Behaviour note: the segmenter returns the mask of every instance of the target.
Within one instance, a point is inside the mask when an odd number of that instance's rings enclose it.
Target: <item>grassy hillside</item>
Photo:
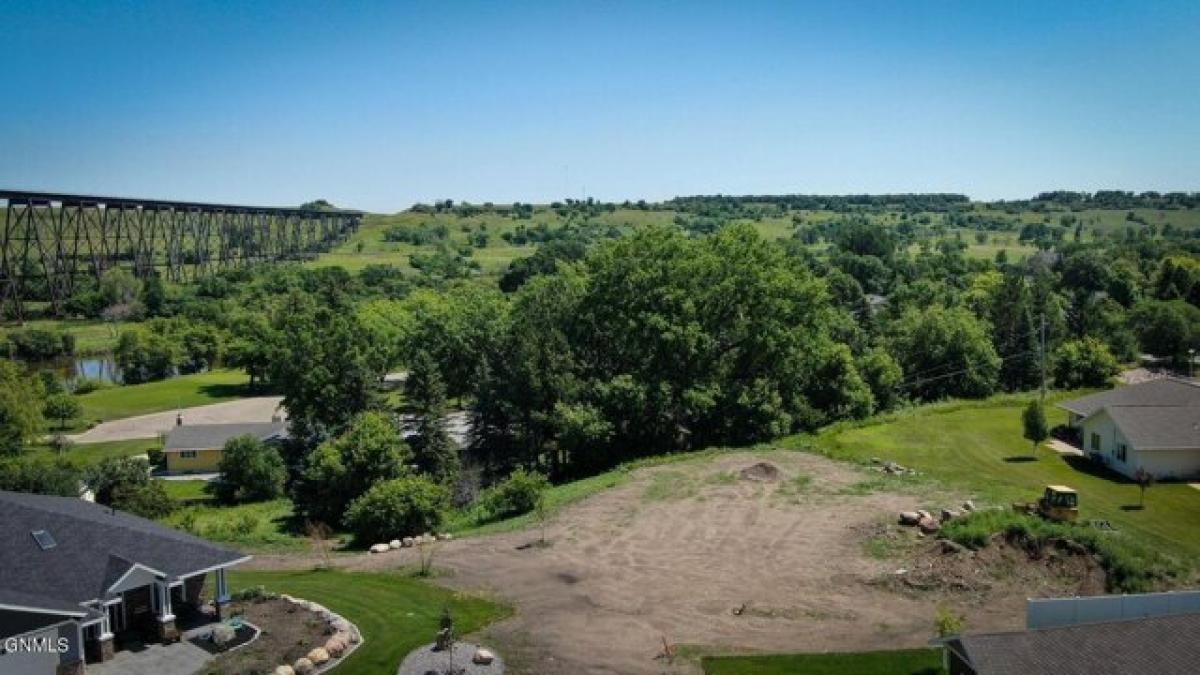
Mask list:
[[[118,386],[98,390],[78,397],[83,407],[82,421],[97,422],[231,400],[249,395],[248,377],[243,371],[222,369],[137,385]]]
[[[1062,456],[1043,447],[1032,458],[1030,443],[1022,438],[1021,412],[1028,397],[1001,397],[987,401],[944,404],[922,407],[860,425],[834,426],[814,438],[816,449],[834,458],[865,462],[873,458],[895,461],[965,490],[988,502],[999,504],[1037,499],[1046,484],[1065,484],[1079,490],[1081,520],[1109,520],[1115,528],[1145,541],[1160,551],[1177,554],[1200,564],[1200,539],[1196,535],[1196,523],[1200,522],[1200,491],[1184,483],[1162,483],[1148,490],[1145,510],[1138,510],[1139,487],[1131,481],[1110,472],[1096,471],[1087,459]],[[1046,413],[1051,426],[1066,422],[1066,413],[1050,406]]]

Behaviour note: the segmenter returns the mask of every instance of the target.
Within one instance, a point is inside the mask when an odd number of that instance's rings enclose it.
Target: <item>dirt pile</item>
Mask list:
[[[781,474],[778,468],[773,464],[766,462],[759,462],[743,469],[739,472],[739,476],[742,480],[746,480],[762,482],[775,482],[779,480]]]
[[[996,593],[1008,593],[1016,587],[1028,596],[1045,595],[1087,595],[1104,594],[1106,586],[1106,573],[1093,555],[1077,543],[1065,540],[1051,540],[1040,546],[1034,546],[1024,541],[998,534],[993,536],[988,546],[974,551],[949,541],[930,541],[919,548],[908,565],[896,570],[881,581],[884,586],[909,594],[937,593],[958,595],[968,602],[983,602]]]

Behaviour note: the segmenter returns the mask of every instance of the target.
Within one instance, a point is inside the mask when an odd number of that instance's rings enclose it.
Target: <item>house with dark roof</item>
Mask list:
[[[1131,479],[1143,470],[1158,479],[1188,479],[1200,476],[1200,384],[1193,380],[1163,378],[1125,386],[1057,404],[1069,413],[1070,425],[1080,431],[1083,452]]]
[[[287,438],[286,422],[276,421],[263,423],[204,424],[194,425],[177,424],[165,437],[164,450],[167,472],[175,473],[215,472],[219,470],[225,443],[234,438],[248,435],[264,442],[281,442]]]
[[[106,660],[127,641],[144,643],[146,637],[166,641],[177,640],[176,612],[198,612],[206,579],[213,576],[216,613],[229,599],[224,571],[250,557],[147,520],[81,499],[0,491],[0,673],[54,673],[58,675],[84,673],[85,663]]]
[[[1036,673],[1052,673],[1056,675],[1119,675],[1142,674],[1165,675],[1192,675],[1200,670],[1200,614],[1191,613],[1119,620],[1015,632],[956,636],[943,641],[950,675],[1032,675]]]

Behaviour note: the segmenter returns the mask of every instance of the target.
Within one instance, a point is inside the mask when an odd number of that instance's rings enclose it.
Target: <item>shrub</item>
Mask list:
[[[80,472],[74,464],[61,457],[51,458],[44,455],[29,455],[8,459],[0,459],[0,489],[17,492],[75,497],[79,497]]]
[[[77,395],[82,395],[94,392],[107,387],[108,385],[100,380],[87,378],[82,378],[75,381],[73,389],[73,393]]]
[[[231,523],[231,529],[234,534],[241,537],[245,537],[254,533],[259,527],[261,520],[257,515],[250,513],[242,513]]]
[[[511,473],[507,479],[483,492],[478,501],[484,520],[497,520],[530,512],[535,508],[540,494],[550,486],[548,479],[542,474],[519,468]]]
[[[126,483],[117,485],[113,490],[111,504],[113,508],[128,512],[146,518],[161,518],[170,514],[178,505],[165,491],[161,483],[157,481],[150,481],[143,484],[132,484]]]
[[[1119,372],[1120,368],[1116,359],[1106,344],[1094,338],[1086,337],[1081,340],[1067,341],[1056,350],[1053,357],[1052,373],[1058,387],[1068,389],[1084,387],[1101,387],[1108,386],[1109,380]]]
[[[282,495],[287,471],[279,451],[273,446],[264,443],[252,436],[247,435],[231,439],[224,446],[219,469],[222,475],[214,487],[217,498],[227,503],[242,501],[259,501],[273,499]]]
[[[60,429],[65,428],[67,421],[77,418],[82,412],[82,406],[74,396],[64,393],[57,393],[47,396],[43,409],[44,418],[56,420]]]
[[[343,519],[347,527],[361,544],[388,540],[401,536],[433,531],[441,524],[443,515],[449,501],[449,494],[447,490],[426,478],[413,476],[378,483],[351,503]]]
[[[263,584],[242,589],[232,594],[232,599],[236,601],[254,601],[271,600],[279,597],[277,593],[267,590]]]
[[[65,334],[39,329],[27,329],[12,332],[8,338],[16,355],[23,358],[37,360],[49,359],[58,356],[71,354],[74,350],[74,339]]]
[[[108,457],[86,468],[82,480],[94,494],[95,501],[100,504],[115,506],[115,493],[119,487],[136,487],[151,483],[148,461],[137,457]]]

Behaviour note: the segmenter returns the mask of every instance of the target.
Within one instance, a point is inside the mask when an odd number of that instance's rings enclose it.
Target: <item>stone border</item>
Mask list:
[[[344,640],[344,649],[336,658],[332,658],[320,664],[312,664],[312,668],[307,671],[308,675],[317,675],[331,670],[339,665],[359,648],[365,641],[358,627],[347,619],[317,603],[299,598],[286,594],[279,594],[279,599],[320,616],[327,628],[334,630],[326,641],[326,645],[336,639]],[[277,669],[283,667],[294,668],[294,664],[280,664]],[[301,658],[307,661],[307,656]]]

